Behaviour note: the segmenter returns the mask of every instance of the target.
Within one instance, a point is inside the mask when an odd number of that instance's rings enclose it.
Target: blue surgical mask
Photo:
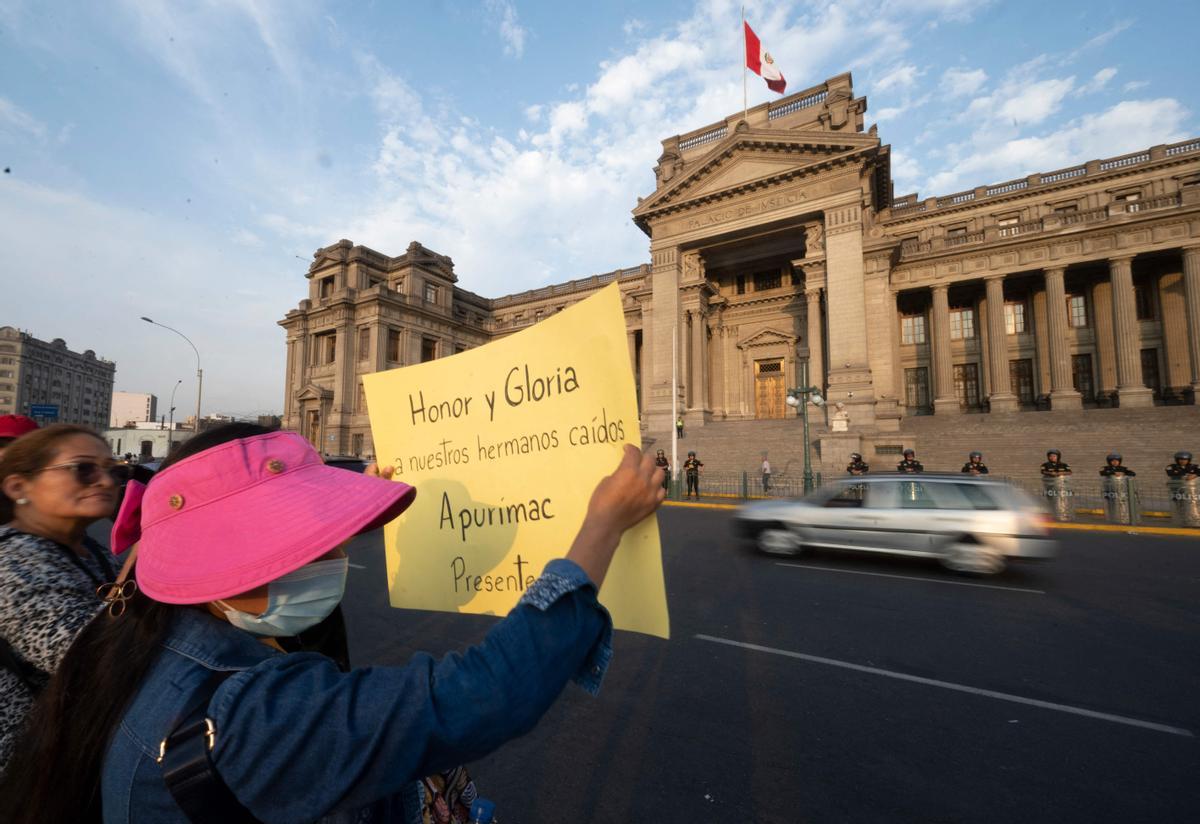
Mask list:
[[[222,601],[216,601],[231,624],[252,634],[263,636],[294,636],[318,624],[331,614],[343,598],[348,569],[348,558],[342,558],[313,562],[275,580],[268,584],[268,605],[262,614],[254,615],[235,609]]]

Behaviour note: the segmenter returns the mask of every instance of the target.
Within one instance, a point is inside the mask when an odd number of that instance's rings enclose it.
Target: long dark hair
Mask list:
[[[181,608],[154,601],[138,592],[127,602],[125,613],[114,619],[104,610],[81,631],[33,708],[0,784],[0,820],[9,824],[40,824],[44,822],[102,822],[101,777],[102,763],[112,736],[137,688],[160,652],[160,646],[171,625],[174,611]],[[214,428],[183,443],[164,461],[161,469],[224,442],[267,433],[272,430],[253,424],[236,423]]]

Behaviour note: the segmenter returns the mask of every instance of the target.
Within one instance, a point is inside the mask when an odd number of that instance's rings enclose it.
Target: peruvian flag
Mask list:
[[[770,54],[766,51],[761,42],[748,23],[744,22],[746,66],[765,80],[769,89],[783,95],[786,87],[786,81]]]

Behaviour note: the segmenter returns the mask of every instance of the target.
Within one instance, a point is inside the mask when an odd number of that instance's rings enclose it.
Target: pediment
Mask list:
[[[771,328],[766,328],[742,340],[736,345],[740,348],[757,347],[781,344],[791,347],[795,342],[795,338]]]
[[[879,138],[865,134],[832,134],[828,132],[784,132],[761,130],[737,132],[715,144],[707,154],[692,162],[667,185],[642,201],[633,211],[636,220],[658,210],[776,180],[801,175],[807,170],[814,170],[834,160],[841,160],[860,152],[879,147]]]
[[[314,400],[319,401],[332,399],[333,395],[332,391],[316,384],[309,383],[297,393],[296,399],[301,401],[310,400]]]

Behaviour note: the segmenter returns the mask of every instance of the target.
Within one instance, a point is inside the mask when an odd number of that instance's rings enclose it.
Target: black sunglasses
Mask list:
[[[72,473],[79,484],[86,486],[94,484],[99,480],[102,472],[107,472],[117,484],[123,484],[129,480],[132,474],[131,468],[123,464],[102,465],[92,461],[78,461],[47,466],[37,471],[40,472],[55,469],[66,469]]]

